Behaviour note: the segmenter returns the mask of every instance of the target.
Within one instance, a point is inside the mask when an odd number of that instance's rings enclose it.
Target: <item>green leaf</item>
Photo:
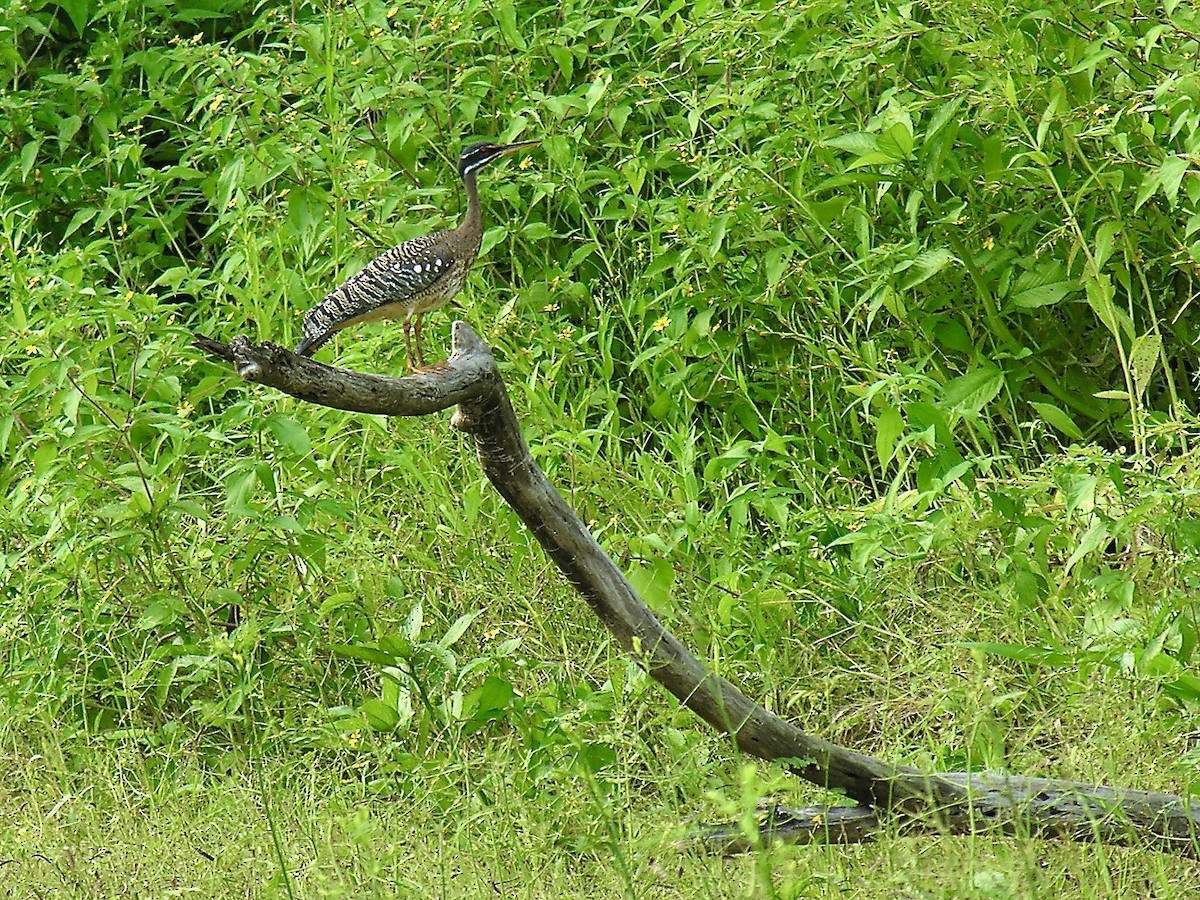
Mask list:
[[[22,180],[27,180],[36,162],[40,144],[38,140],[29,140],[24,143],[19,153],[20,163],[20,172]]]
[[[1023,662],[1059,666],[1070,666],[1078,664],[1078,655],[1049,648],[1029,646],[1014,644],[983,642],[960,642],[955,645],[967,649],[978,650],[988,654]]]
[[[1035,408],[1042,420],[1060,432],[1075,440],[1085,440],[1082,432],[1068,414],[1058,407],[1050,403],[1044,402],[1031,402],[1031,406]]]
[[[1187,159],[1179,156],[1169,155],[1164,160],[1159,169],[1159,185],[1170,206],[1175,207],[1176,199],[1182,178],[1189,168],[1189,163]]]
[[[913,259],[898,267],[897,271],[909,270],[899,285],[902,290],[907,290],[924,282],[938,273],[955,258],[949,248],[937,248],[920,253]]]
[[[945,387],[944,400],[952,407],[968,413],[977,413],[999,394],[1004,384],[1004,377],[1001,370],[990,364],[981,367],[953,380]]]
[[[82,36],[95,11],[96,5],[92,0],[57,0],[56,4],[68,15],[78,35]]]
[[[779,284],[790,265],[790,248],[775,247],[766,252],[764,263],[768,286],[774,287]]]
[[[329,647],[329,651],[334,655],[340,658],[356,659],[380,665],[394,665],[396,661],[395,656],[385,652],[375,647],[364,645],[334,644]]]
[[[900,411],[894,407],[890,405],[883,409],[876,420],[876,452],[881,468],[886,469],[893,459],[895,455],[899,438],[903,431],[905,424]]]
[[[453,623],[444,636],[438,641],[438,645],[445,649],[449,648],[460,639],[472,622],[482,614],[483,610],[482,609],[462,615]]]
[[[657,560],[647,566],[633,566],[629,573],[629,582],[651,609],[657,612],[665,612],[671,608],[671,591],[675,577],[673,567],[668,560]]]
[[[378,731],[389,732],[394,730],[400,723],[401,719],[400,714],[395,706],[377,698],[373,698],[364,702],[359,708],[371,728]]]
[[[626,123],[633,109],[627,104],[622,104],[615,107],[609,111],[608,117],[614,131],[617,136],[622,135]]]
[[[267,424],[279,445],[286,448],[299,457],[306,457],[312,453],[311,441],[304,426],[293,419],[280,413],[274,413],[267,418]]]
[[[509,0],[505,0],[494,7],[496,18],[502,33],[510,46],[522,51],[527,50],[527,44],[517,24],[517,18],[514,3]]]
[[[1096,520],[1082,536],[1078,545],[1063,567],[1062,575],[1064,582],[1073,568],[1081,559],[1101,546],[1110,536],[1108,525],[1103,520]]]
[[[549,53],[559,68],[566,81],[570,82],[572,78],[574,65],[574,58],[570,50],[565,47],[558,45],[551,45],[549,49]]]
[[[1079,285],[1073,281],[1064,281],[1040,285],[1017,291],[1008,298],[1011,306],[1024,309],[1034,309],[1054,304],[1079,289]]]
[[[1136,399],[1140,402],[1159,362],[1162,344],[1161,337],[1156,333],[1151,332],[1139,336],[1135,341],[1129,355],[1129,363],[1134,382]]]
[[[1120,341],[1123,335],[1132,337],[1132,324],[1125,312],[1117,308],[1114,302],[1114,291],[1110,278],[1104,273],[1086,279],[1086,295],[1088,303],[1096,315],[1114,337]]]

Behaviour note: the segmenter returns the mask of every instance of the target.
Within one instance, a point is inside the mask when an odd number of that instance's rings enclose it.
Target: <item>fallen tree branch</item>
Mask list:
[[[905,830],[968,833],[988,829],[1118,843],[1140,842],[1194,856],[1200,848],[1200,805],[1178,796],[1035,778],[967,773],[929,774],[864,755],[811,735],[748,699],[732,684],[708,670],[657,619],[541,471],[528,451],[492,353],[465,322],[454,322],[452,354],[443,373],[391,378],[333,368],[269,343],[255,346],[239,336],[227,345],[201,336],[195,343],[203,351],[234,364],[243,379],[276,388],[302,400],[349,411],[413,417],[457,406],[451,425],[473,437],[484,473],[618,642],[657,681],[712,727],[733,737],[740,751],[764,760],[779,761],[799,777],[855,800],[859,806],[777,811],[760,825],[766,839],[855,842],[868,839],[887,818],[895,818]],[[699,832],[697,842],[727,850],[748,846],[729,826]]]

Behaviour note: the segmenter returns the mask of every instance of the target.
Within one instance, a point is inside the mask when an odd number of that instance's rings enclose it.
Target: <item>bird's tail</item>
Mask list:
[[[331,339],[334,333],[338,330],[336,326],[336,315],[330,315],[328,296],[321,303],[308,311],[304,317],[303,325],[304,335],[294,352],[300,355],[310,356]]]
[[[329,333],[324,335],[306,335],[296,347],[294,352],[299,355],[308,356],[312,355],[325,343],[330,339]]]

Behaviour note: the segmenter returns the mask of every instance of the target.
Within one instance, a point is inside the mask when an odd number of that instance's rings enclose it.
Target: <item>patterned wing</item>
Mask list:
[[[394,318],[403,318],[418,301],[438,289],[459,262],[449,245],[447,231],[410,240],[381,254],[343,284],[328,294],[321,302],[306,313],[303,324],[304,338],[296,349],[297,353],[310,355],[331,338],[336,331],[355,323],[389,315]]]

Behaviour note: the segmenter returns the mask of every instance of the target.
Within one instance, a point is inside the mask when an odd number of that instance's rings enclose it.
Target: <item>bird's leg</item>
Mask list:
[[[445,374],[451,371],[447,363],[438,363],[428,366],[424,365],[421,343],[421,337],[423,322],[423,312],[415,316],[415,339],[417,358],[417,365],[413,372],[419,374]]]
[[[411,320],[405,320],[402,326],[405,339],[406,351],[406,361],[408,371],[414,371],[411,334],[412,324]]]
[[[423,313],[418,313],[415,317],[414,328],[415,326],[415,337],[416,353],[417,369],[424,369],[423,353],[421,343],[421,338],[423,323]]]

